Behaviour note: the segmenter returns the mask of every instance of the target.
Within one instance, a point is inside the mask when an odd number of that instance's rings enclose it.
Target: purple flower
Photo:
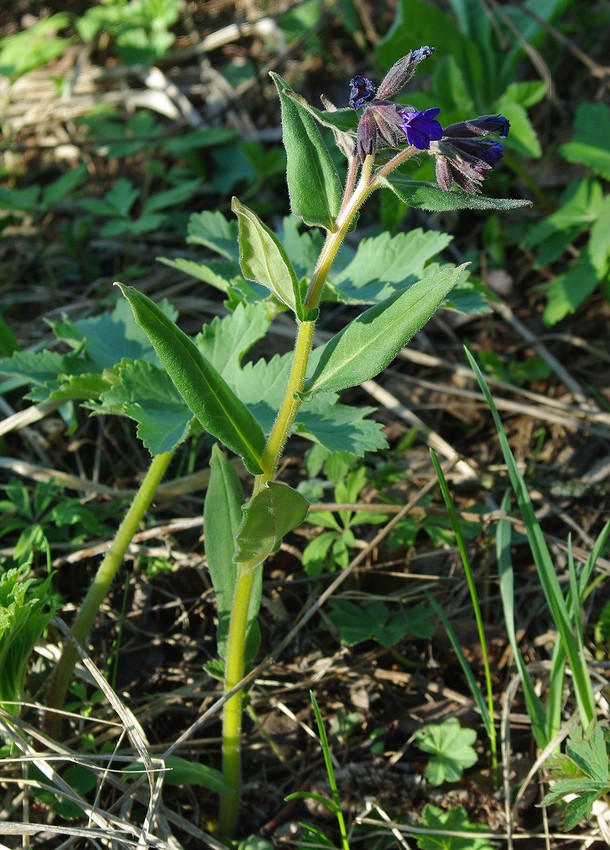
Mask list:
[[[409,109],[401,111],[402,117],[401,127],[409,143],[420,150],[429,150],[431,141],[439,141],[443,136],[443,129],[439,121],[435,120],[440,111],[439,107],[432,107],[422,112],[417,110]]]
[[[374,155],[379,148],[398,147],[406,142],[422,150],[428,149],[431,140],[439,140],[442,136],[441,124],[433,118],[441,111],[437,107],[420,112],[408,106],[399,106],[386,99],[397,93],[414,74],[419,64],[434,53],[434,47],[423,46],[411,51],[395,63],[387,73],[378,89],[370,79],[359,75],[353,77],[350,82],[351,88],[349,100],[349,107],[356,109],[364,108],[357,128],[356,149],[358,157],[362,162],[368,155]]]
[[[450,191],[453,182],[470,194],[479,193],[485,176],[503,155],[502,143],[485,137],[492,133],[497,133],[502,138],[507,137],[510,127],[509,122],[503,115],[488,115],[447,126],[441,139],[433,143],[430,149],[436,156],[436,174],[439,185],[445,191]]]
[[[354,109],[359,109],[374,98],[377,92],[377,88],[371,80],[363,76],[357,75],[350,80],[351,89],[349,101],[349,106]]]

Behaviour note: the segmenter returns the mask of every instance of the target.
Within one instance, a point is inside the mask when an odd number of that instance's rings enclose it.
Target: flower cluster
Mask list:
[[[369,78],[358,75],[352,78],[349,105],[356,110],[363,109],[357,128],[356,151],[361,161],[383,148],[398,148],[407,143],[418,150],[425,151],[436,158],[436,175],[439,186],[445,191],[450,191],[453,182],[470,194],[479,193],[485,175],[503,155],[502,143],[487,138],[492,132],[505,139],[509,131],[509,122],[503,115],[488,115],[447,126],[444,130],[437,118],[441,108],[434,107],[421,111],[409,106],[398,105],[387,99],[397,93],[412,77],[420,63],[434,53],[434,48],[423,46],[402,57],[388,72],[378,88]]]

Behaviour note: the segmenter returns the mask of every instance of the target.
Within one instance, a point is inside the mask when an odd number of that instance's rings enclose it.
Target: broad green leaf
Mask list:
[[[292,212],[302,218],[307,225],[322,227],[330,231],[335,230],[335,221],[340,207],[342,192],[340,181],[327,147],[321,136],[316,123],[308,111],[288,95],[291,90],[287,83],[277,74],[271,73],[280,97],[282,118],[283,140],[287,156],[287,178],[289,195]]]
[[[260,464],[265,445],[265,436],[261,427],[249,410],[239,399],[214,367],[206,360],[192,340],[187,336],[167,317],[155,303],[132,287],[117,284],[131,305],[136,320],[145,331],[174,384],[190,409],[204,428],[242,458],[247,468],[256,475],[261,472]]]
[[[39,352],[17,351],[0,362],[0,374],[10,375],[24,379],[30,384],[37,386],[45,385],[47,382],[55,380],[61,375],[79,374],[86,365],[78,355],[70,354],[61,354],[54,351],[44,350]]]
[[[218,262],[201,263],[185,258],[179,258],[173,259],[157,256],[157,260],[165,264],[206,283],[227,294],[236,277],[240,275],[238,263]]]
[[[455,188],[449,192],[445,192],[435,183],[413,180],[403,175],[395,173],[384,181],[384,185],[391,190],[407,205],[429,211],[444,211],[465,209],[480,210],[509,210],[532,206],[532,201],[519,199],[493,198],[482,195],[472,195],[460,189]]]
[[[610,775],[608,767],[608,752],[606,739],[602,728],[596,720],[586,733],[577,725],[571,731],[566,748],[566,754],[554,757],[549,764],[551,778],[556,780],[545,797],[544,803],[564,803],[563,797],[576,797],[568,802],[564,811],[564,827],[571,830],[579,821],[590,817],[593,802],[610,791]]]
[[[304,390],[305,397],[321,392],[338,391],[354,386],[374,377],[386,368],[400,350],[428,320],[457,281],[466,266],[446,269],[425,278],[407,289],[392,296],[365,311],[331,339],[324,347],[314,372],[306,382]]]
[[[191,215],[187,228],[187,242],[193,244],[201,244],[231,261],[239,263],[239,252],[237,244],[237,223],[232,220],[227,220],[221,212],[205,211]]]
[[[377,451],[387,447],[381,424],[366,418],[374,409],[341,404],[337,395],[333,393],[321,393],[299,408],[293,430],[302,436],[319,443],[330,451],[345,451],[361,457],[368,451]],[[241,371],[232,377],[232,385],[238,395],[249,407],[266,432],[272,427],[287,384],[292,355],[276,356],[269,361],[259,360],[254,363],[247,363]]]
[[[383,646],[395,646],[408,634],[420,637],[430,637],[435,631],[430,621],[430,609],[426,606],[417,606],[405,609],[391,610],[381,600],[358,605],[348,600],[331,600],[329,616],[339,631],[342,643],[351,646],[366,640],[375,639]]]
[[[477,755],[473,745],[476,740],[476,731],[469,728],[463,728],[457,718],[452,717],[440,724],[429,724],[415,732],[415,744],[421,750],[432,755],[425,769],[425,777],[434,785],[439,785],[445,782],[456,782],[461,778],[463,771],[476,763]]]
[[[429,833],[416,836],[417,845],[422,850],[494,850],[494,846],[487,838],[477,837],[477,833],[489,833],[490,829],[487,824],[475,823],[470,822],[467,811],[461,806],[446,809],[442,809],[431,804],[426,804],[422,810],[423,826]]]
[[[244,516],[242,524],[236,539],[236,550],[235,561],[261,564],[270,554],[278,549],[284,536],[303,521],[309,508],[309,502],[299,493],[287,485],[279,482],[270,482],[243,507]]]
[[[240,254],[240,264],[243,275],[247,279],[264,285],[283,303],[291,309],[297,316],[302,317],[302,304],[299,286],[294,270],[283,247],[276,236],[259,218],[254,212],[243,205],[234,197],[232,201],[232,209],[238,219],[238,239]]]
[[[126,300],[118,298],[111,314],[107,312],[95,317],[80,319],[74,322],[68,319],[50,323],[55,336],[75,348],[80,348],[84,345],[86,352],[96,369],[112,368],[115,364],[126,358],[134,360],[142,359],[157,363],[158,359],[150,341],[143,329],[135,321],[131,308]],[[178,312],[164,299],[158,306],[170,320],[175,320]]]
[[[43,189],[41,200],[41,205],[43,209],[48,210],[61,201],[79,186],[83,184],[88,178],[88,170],[83,162],[80,165],[67,171],[57,179]]]
[[[219,447],[214,445],[210,462],[210,479],[204,505],[204,521],[205,551],[209,570],[216,595],[218,618],[217,647],[220,658],[225,659],[236,577],[236,569],[234,559],[237,537],[243,518],[242,508],[243,500],[243,491],[236,471]],[[262,570],[258,570],[249,605],[246,653],[248,660],[254,657],[260,643],[260,633],[257,620],[262,588]]]
[[[20,189],[16,188],[9,189],[5,188],[0,188],[0,210],[7,211],[24,211],[29,212],[33,211],[38,201],[40,188],[37,184],[29,187]]]
[[[0,573],[0,705],[5,701],[20,701],[23,697],[23,689],[26,672],[32,651],[58,606],[50,585],[51,575],[44,582],[29,577],[27,572],[20,568],[11,568]],[[18,713],[18,707],[5,705],[7,711]]]
[[[567,315],[574,312],[597,287],[600,282],[600,277],[589,257],[587,248],[585,248],[578,259],[573,262],[565,272],[557,276],[546,290],[547,302],[543,315],[545,324],[552,326],[563,319]]]
[[[127,416],[137,422],[137,434],[151,454],[155,455],[173,450],[190,435],[193,416],[166,371],[143,360],[133,361],[127,360],[115,367],[114,374],[117,382],[100,394],[100,402],[90,408],[96,413],[113,413]]]
[[[452,236],[435,231],[426,231],[416,228],[407,233],[399,233],[393,236],[386,232],[374,237],[361,239],[355,252],[343,250],[339,261],[351,258],[339,271],[331,274],[331,280],[340,299],[358,303],[374,303],[383,300],[409,284],[413,284],[423,276],[426,263],[444,249],[452,240]]]
[[[608,140],[610,136],[610,109],[605,103],[599,103],[584,103],[580,105],[577,111],[575,123],[575,133],[573,139],[558,148],[560,152],[569,162],[582,164],[590,168],[597,174],[610,181],[610,151],[608,147]]]
[[[145,201],[143,207],[143,214],[148,214],[168,208],[177,207],[192,197],[201,187],[201,182],[198,178],[193,180],[182,182],[166,190],[152,193]]]
[[[281,235],[281,241],[296,273],[299,278],[311,275],[316,263],[323,245],[323,238],[321,233],[318,229],[307,230],[301,233],[299,229],[301,223],[297,216],[289,215],[283,219]]]
[[[242,359],[255,343],[264,337],[268,330],[273,314],[269,304],[262,303],[246,305],[238,305],[232,314],[223,318],[217,317],[203,326],[201,331],[193,340],[203,355],[216,369],[233,389],[239,397],[243,399],[238,389],[238,376]]]

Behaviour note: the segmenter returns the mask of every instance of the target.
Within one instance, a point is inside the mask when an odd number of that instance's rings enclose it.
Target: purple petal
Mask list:
[[[351,88],[349,102],[349,106],[354,109],[359,109],[374,98],[377,92],[377,88],[371,80],[361,75],[356,75],[350,81]]]
[[[440,113],[440,108],[436,107],[432,107],[423,112],[416,110],[402,112],[403,118],[401,127],[409,143],[420,150],[425,150],[429,149],[431,141],[437,141],[441,139],[443,135],[443,130],[441,124],[434,117]]]

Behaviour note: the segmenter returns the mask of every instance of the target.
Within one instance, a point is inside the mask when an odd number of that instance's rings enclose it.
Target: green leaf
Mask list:
[[[220,658],[225,659],[234,593],[236,574],[234,558],[238,533],[243,520],[242,506],[243,494],[239,478],[233,466],[218,447],[214,445],[210,462],[210,479],[204,505],[204,529],[206,558],[215,592],[218,616],[217,647]],[[255,656],[260,642],[260,634],[257,619],[262,589],[262,570],[259,569],[249,604],[246,649],[247,661]]]
[[[0,705],[5,701],[20,701],[23,697],[23,690],[28,663],[35,644],[40,638],[49,621],[59,606],[57,599],[52,596],[51,575],[44,582],[28,577],[28,570],[14,568],[0,572]],[[6,710],[15,713],[20,709],[14,705],[5,705]]]
[[[607,275],[610,262],[610,195],[607,195],[597,212],[597,217],[591,229],[591,233],[588,246],[588,250],[591,262],[602,280]]]
[[[280,95],[284,147],[287,155],[287,178],[289,195],[292,212],[302,218],[307,225],[322,227],[332,232],[335,228],[335,222],[341,203],[342,189],[336,169],[314,119],[303,106],[288,95],[292,90],[278,74],[270,73]]]
[[[261,472],[261,460],[265,445],[265,436],[261,427],[249,410],[239,399],[214,367],[206,360],[197,347],[162,311],[155,303],[132,287],[117,284],[131,305],[136,320],[146,332],[162,363],[185,402],[204,428],[242,458],[247,468],[256,475]]]
[[[143,215],[178,206],[192,197],[201,187],[201,181],[198,179],[182,182],[166,190],[155,192],[148,197],[144,203],[143,208]]]
[[[585,734],[580,726],[575,726],[571,732],[566,748],[566,754],[557,756],[550,762],[550,776],[556,780],[545,798],[544,803],[562,802],[565,796],[577,795],[564,807],[564,829],[571,829],[581,821],[589,817],[594,802],[610,791],[610,776],[607,745],[603,729],[596,720]]]
[[[74,322],[68,319],[58,322],[50,322],[55,336],[75,348],[80,348],[84,345],[87,354],[96,369],[112,368],[115,364],[126,358],[134,360],[142,359],[157,363],[158,359],[149,339],[143,329],[138,325],[126,300],[119,297],[111,313],[106,312],[98,316],[78,320]],[[175,320],[178,312],[164,299],[158,306],[170,320]]]
[[[203,764],[190,761],[172,754],[163,760],[167,771],[164,775],[164,785],[169,786],[183,786],[187,785],[203,787],[218,793],[223,793],[231,790],[223,781],[222,772]]]
[[[532,206],[532,201],[521,199],[515,199],[493,198],[482,195],[472,195],[460,189],[453,189],[449,192],[445,192],[435,183],[413,180],[401,174],[395,173],[388,178],[384,180],[384,185],[389,188],[407,205],[429,211],[445,211],[466,209],[479,210],[509,210]]]
[[[256,342],[264,337],[269,327],[273,313],[269,306],[263,303],[247,305],[238,305],[232,314],[223,318],[217,317],[211,322],[204,325],[201,332],[195,337],[194,342],[204,356],[217,370],[243,400],[236,381],[239,371],[242,358]]]
[[[227,220],[221,212],[205,211],[191,215],[187,228],[187,242],[191,244],[201,244],[231,261],[239,263],[239,250],[237,244],[237,223],[232,220]]]
[[[359,113],[350,107],[342,108],[334,110],[320,110],[308,103],[305,98],[295,92],[289,88],[285,88],[285,95],[292,100],[302,108],[312,115],[320,124],[333,130],[338,130],[345,133],[356,135],[359,119]]]
[[[426,231],[416,228],[407,233],[399,233],[392,237],[387,231],[377,236],[360,240],[356,252],[343,249],[339,259],[347,262],[340,270],[331,274],[331,282],[336,289],[339,300],[351,303],[372,303],[380,301],[420,279],[424,274],[426,263],[446,248],[452,240],[452,236],[436,231]]]
[[[204,263],[182,258],[173,259],[162,257],[155,258],[164,264],[180,271],[206,283],[227,294],[233,281],[239,274],[239,266],[236,264],[220,262],[212,262]]]
[[[445,782],[456,782],[461,778],[463,771],[476,763],[477,755],[473,747],[476,737],[475,729],[463,728],[457,718],[452,717],[440,724],[428,724],[415,733],[416,746],[421,750],[432,755],[425,769],[425,776],[432,785],[439,785]]]
[[[365,311],[331,339],[324,347],[314,372],[306,382],[304,390],[305,397],[321,392],[338,391],[354,386],[374,377],[386,368],[400,350],[433,314],[464,270],[465,266],[440,271],[421,280],[404,291],[395,294]]]
[[[339,631],[342,643],[351,646],[366,640],[375,639],[383,646],[388,647],[396,645],[408,635],[419,637],[430,637],[433,632],[433,626],[430,620],[430,610],[427,606],[421,605],[392,611],[381,601],[368,602],[358,605],[348,600],[331,600],[329,616]]]
[[[48,210],[63,200],[79,186],[83,184],[88,178],[88,170],[83,162],[75,168],[70,169],[50,184],[43,189],[41,201],[41,205],[44,210]]]
[[[299,318],[303,318],[302,300],[298,282],[293,268],[283,247],[275,235],[258,217],[255,213],[243,205],[234,196],[231,207],[238,219],[238,238],[240,254],[240,264],[243,275],[247,279],[264,285],[283,303],[291,309]]]
[[[136,361],[125,361],[115,367],[114,374],[118,383],[101,393],[99,403],[90,407],[96,413],[113,413],[127,416],[138,423],[137,434],[152,455],[172,451],[190,435],[193,416],[166,371],[142,360]]]
[[[429,803],[422,809],[423,825],[434,834],[418,835],[416,841],[420,850],[493,850],[493,845],[485,838],[478,838],[476,833],[486,833],[490,831],[488,825],[469,822],[467,811],[460,806],[444,810]]]
[[[606,104],[601,103],[582,103],[577,110],[575,125],[576,131],[572,140],[559,147],[560,152],[569,162],[582,164],[590,168],[597,174],[605,179],[610,181],[610,151],[608,147],[608,138],[610,138],[610,110]]]
[[[522,105],[511,100],[509,92],[497,100],[496,109],[508,119],[510,123],[509,145],[523,155],[534,158],[539,158],[542,154],[540,142],[526,111]]]
[[[346,451],[361,457],[368,451],[376,451],[387,447],[381,424],[365,418],[375,410],[370,407],[355,407],[341,404],[337,395],[333,393],[321,393],[299,408],[294,427],[295,432],[320,444],[331,451]],[[255,363],[247,363],[242,370],[231,378],[232,385],[238,395],[250,408],[265,431],[270,431],[287,384],[291,361],[291,354],[282,356],[276,355],[269,361],[259,360]]]
[[[236,539],[236,548],[235,561],[261,564],[270,554],[278,549],[284,536],[303,521],[309,508],[309,502],[297,491],[285,484],[278,482],[268,482],[263,489],[244,506],[244,515],[242,524]]]
[[[566,315],[574,312],[597,287],[600,282],[600,278],[590,259],[587,248],[585,248],[578,259],[571,264],[567,271],[557,276],[547,288],[547,303],[543,315],[544,323],[551,326],[564,319]]]

